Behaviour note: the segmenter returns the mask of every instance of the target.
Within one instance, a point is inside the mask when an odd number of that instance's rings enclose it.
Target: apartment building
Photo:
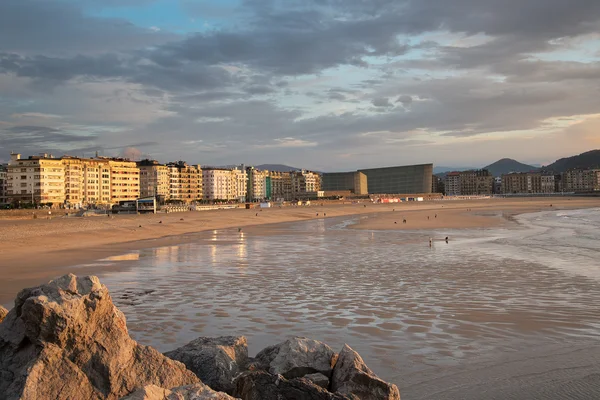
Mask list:
[[[140,171],[140,197],[156,197],[161,204],[170,199],[170,171],[168,167],[155,160],[144,159],[136,163]]]
[[[85,205],[92,204],[111,204],[110,178],[110,168],[107,160],[97,159],[87,159],[68,156],[63,156],[61,159],[65,169],[65,206],[78,208]]]
[[[291,175],[292,192],[292,196],[295,197],[306,195],[308,193],[315,193],[321,190],[321,178],[319,174],[314,172],[302,170],[303,171],[293,172]]]
[[[32,203],[39,204],[43,203],[55,206],[63,205],[65,201],[65,168],[61,159],[54,158],[52,155],[44,154],[37,156],[31,156],[26,159],[22,159],[20,154],[13,153],[7,168],[7,187],[8,201],[13,202]]]
[[[542,177],[541,173],[533,172],[528,172],[524,173],[513,173],[502,175],[502,193],[506,194],[527,193],[542,193]]]
[[[445,194],[448,196],[456,196],[461,195],[460,186],[460,172],[451,172],[446,175],[445,182]]]
[[[556,188],[556,180],[555,175],[551,174],[542,174],[541,177],[541,192],[544,193],[554,193],[557,191]]]
[[[258,201],[270,198],[271,196],[271,188],[269,175],[269,171],[262,170],[264,171],[257,170],[253,167],[246,168],[247,178],[247,201]]]
[[[8,195],[7,191],[8,191],[7,187],[8,181],[7,169],[7,165],[0,165],[0,204],[8,203]]]
[[[269,174],[271,185],[271,199],[278,201],[282,200],[285,201],[289,201],[293,200],[292,179],[292,173],[288,172],[270,171]]]
[[[459,182],[460,180],[460,195],[464,196],[485,195],[491,195],[493,192],[494,178],[490,172],[484,168],[480,170],[460,171]]]
[[[242,168],[235,168],[231,170],[232,180],[232,198],[240,202],[245,202],[247,197],[247,187],[248,177],[245,168],[241,167]]]
[[[581,192],[600,191],[600,169],[575,169],[567,171],[563,175],[563,187],[565,191],[571,192]]]
[[[166,164],[169,175],[169,200],[188,203],[203,199],[203,180],[202,171],[199,166],[189,165],[183,161],[179,161]]]
[[[219,200],[233,200],[233,186],[231,170],[218,168],[203,168],[202,171],[203,195],[204,199],[212,201]]]

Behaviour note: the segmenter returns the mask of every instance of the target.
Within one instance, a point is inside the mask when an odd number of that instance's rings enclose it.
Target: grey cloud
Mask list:
[[[390,103],[388,98],[381,97],[372,100],[372,104],[376,107],[382,107],[387,108],[392,106],[392,104]]]
[[[396,102],[400,102],[404,107],[408,107],[412,102],[413,100],[411,96],[407,95],[400,95],[396,101]]]
[[[169,33],[155,32],[137,27],[125,20],[102,18],[96,18],[84,15],[77,3],[65,1],[19,0],[2,0],[0,4],[0,48],[7,52],[17,52],[45,54],[52,52],[59,52],[72,54],[125,50],[131,50],[150,45],[155,45],[173,40],[178,36]]]

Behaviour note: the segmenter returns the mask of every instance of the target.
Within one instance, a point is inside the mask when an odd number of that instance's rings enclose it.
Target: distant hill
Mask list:
[[[452,167],[438,166],[434,166],[433,174],[438,175],[442,174],[444,175],[449,172],[458,171],[463,171],[475,169],[477,168],[472,167]]]
[[[528,172],[533,171],[539,169],[531,165],[524,164],[512,159],[505,158],[495,162],[483,168],[490,171],[493,176],[499,176],[513,172]]]
[[[600,168],[600,150],[593,150],[574,156],[560,159],[551,164],[547,166],[542,167],[543,170],[558,172],[564,172],[570,169],[577,168]]]
[[[288,172],[298,171],[302,170],[300,168],[292,167],[287,165],[279,164],[262,164],[260,165],[255,165],[254,167],[259,170],[267,170],[271,171]]]

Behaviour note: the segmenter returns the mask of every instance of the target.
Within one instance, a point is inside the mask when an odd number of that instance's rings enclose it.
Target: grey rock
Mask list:
[[[351,397],[354,396],[362,400],[400,400],[400,394],[396,385],[390,384],[377,377],[367,366],[357,352],[356,352],[346,344],[340,353],[332,375],[331,387],[331,391]]]
[[[254,364],[258,369],[262,369],[274,374],[279,374],[284,376],[285,378],[290,379],[314,373],[320,373],[330,378],[337,357],[336,353],[327,345],[323,343],[312,339],[301,337],[295,337],[276,345],[267,347],[257,354]]]
[[[167,397],[167,400],[235,400],[235,398],[230,396],[226,393],[212,390],[210,387],[201,383],[190,385],[171,389],[172,394]]]
[[[215,338],[205,337],[198,338],[184,346],[172,351],[165,353],[167,357],[184,363],[188,369],[195,373],[201,380],[201,381],[215,390],[229,393],[233,393],[233,380],[241,371],[245,369],[248,362],[248,356],[247,341],[245,337],[224,336]]]
[[[324,375],[320,373],[315,373],[313,374],[309,374],[304,376],[304,378],[309,380],[318,386],[323,387],[321,388],[328,389],[329,387],[329,378]]]
[[[154,385],[147,385],[137,390],[133,393],[121,399],[122,400],[235,400],[234,398],[222,392],[216,392],[209,388],[208,386],[201,383],[168,389],[164,389]]]
[[[0,322],[2,322],[4,318],[5,318],[9,311],[7,309],[0,305]]]
[[[39,399],[41,394],[48,399],[117,399],[128,394],[138,387],[149,384],[170,388],[199,382],[198,378],[181,363],[171,360],[150,347],[140,345],[129,337],[124,316],[114,305],[107,288],[94,276],[78,278],[74,275],[69,274],[41,286],[22,290],[17,296],[14,307],[0,325],[0,392],[5,400],[30,400]]]
[[[263,400],[267,399],[282,400],[347,400],[349,398],[339,394],[331,393],[315,384],[309,380],[304,378],[297,378],[289,380],[280,375],[274,375],[270,374],[265,371],[253,371],[244,373],[234,380],[236,385],[233,395],[244,400]]]

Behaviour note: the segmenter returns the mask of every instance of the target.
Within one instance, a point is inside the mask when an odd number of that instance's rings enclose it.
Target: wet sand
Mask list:
[[[111,218],[102,217],[70,218],[55,216],[51,219],[0,219],[0,304],[9,302],[20,289],[43,283],[55,277],[72,271],[72,266],[87,263],[131,250],[176,244],[195,240],[194,233],[212,230],[235,228],[251,229],[254,234],[268,233],[276,223],[337,217],[347,215],[372,214],[352,228],[359,229],[420,229],[488,227],[511,224],[504,216],[548,209],[551,203],[555,209],[574,209],[600,206],[600,198],[528,198],[524,199],[493,199],[462,201],[442,201],[383,204],[320,205],[316,203],[308,207],[291,207],[246,210],[242,209],[148,215],[118,215]],[[100,270],[96,267],[80,269],[79,274],[94,274],[119,267],[106,265]],[[406,224],[402,224],[402,218],[408,219]]]

